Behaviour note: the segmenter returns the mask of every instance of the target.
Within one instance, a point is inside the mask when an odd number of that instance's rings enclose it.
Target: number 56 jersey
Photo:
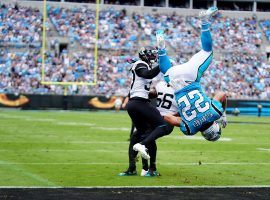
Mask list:
[[[203,126],[209,123],[213,122],[217,120],[222,116],[223,110],[221,103],[215,100],[208,98],[202,90],[200,83],[196,82],[193,82],[175,93],[175,98],[178,105],[178,110],[182,120],[182,123],[180,124],[180,128],[183,133],[187,135],[193,135],[200,131]]]
[[[174,91],[165,81],[161,80],[156,84],[155,88],[158,96],[157,97],[156,106],[161,115],[163,116],[170,113],[171,114],[177,113],[178,111],[178,109],[177,104],[175,100]]]

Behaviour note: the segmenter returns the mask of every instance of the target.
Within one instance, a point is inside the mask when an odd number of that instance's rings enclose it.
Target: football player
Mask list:
[[[167,55],[165,47],[165,39],[162,31],[157,31],[157,39],[159,50],[159,63],[161,71],[164,75],[164,79],[174,88],[175,92],[176,101],[178,105],[181,122],[179,125],[182,132],[187,135],[193,135],[200,131],[207,140],[214,141],[219,140],[221,133],[221,129],[219,125],[216,121],[221,118],[221,122],[224,129],[227,123],[225,111],[226,107],[226,96],[224,92],[220,92],[214,96],[213,100],[206,96],[200,85],[200,79],[211,63],[213,55],[212,46],[212,40],[209,27],[211,17],[219,10],[215,7],[212,7],[207,10],[200,12],[201,24],[201,36],[202,50],[193,56],[188,62],[181,65],[172,66]]]
[[[180,117],[171,115],[165,118],[174,125],[178,125],[183,133],[187,135],[193,135],[200,131],[205,139],[211,141],[215,141],[219,139],[221,134],[221,129],[216,120],[221,119],[222,126],[225,128],[226,124],[227,124],[225,111],[226,107],[226,95],[222,92],[216,95],[213,100],[206,96],[201,87],[200,80],[203,74],[210,64],[213,56],[212,45],[212,40],[209,28],[211,17],[219,10],[215,7],[212,7],[205,11],[201,11],[199,15],[202,23],[201,28],[201,36],[202,50],[196,54],[186,63],[180,65],[172,66],[165,48],[165,37],[163,31],[158,31],[156,36],[158,45],[159,65],[161,71],[164,75],[164,78],[167,83],[171,85],[174,90],[175,95],[175,99],[178,105],[178,110]],[[142,142],[134,145],[142,154],[145,154]]]
[[[139,53],[140,60],[136,61],[132,66],[131,70],[133,77],[129,94],[129,100],[126,106],[129,115],[137,130],[138,137],[145,135],[150,125],[155,135],[166,135],[170,133],[171,129],[160,114],[156,107],[151,104],[149,97],[150,86],[153,78],[158,75],[160,71],[158,66],[153,67],[157,61],[157,50],[152,48],[147,49],[143,48]],[[138,151],[133,145],[130,145],[129,150],[129,167],[125,173],[131,175],[136,173],[135,159],[133,150]],[[144,145],[150,145],[154,142],[155,138],[148,137],[142,141]],[[144,153],[142,157],[150,158],[146,150],[145,146],[143,146]],[[131,140],[129,144],[131,144],[135,141]]]
[[[178,111],[177,110],[177,105],[174,99],[174,92],[172,88],[165,82],[161,73],[159,77],[154,78],[154,82],[156,82],[155,86],[151,88],[150,94],[151,98],[156,98],[156,106],[158,110],[163,117],[167,114],[173,114]],[[150,177],[157,176],[161,175],[157,172],[156,164],[156,160],[157,148],[155,140],[153,142],[145,146],[148,150],[150,158],[150,165],[148,165],[148,161],[146,159],[142,158],[142,167],[141,176]],[[130,150],[132,150],[133,145],[141,141],[149,135],[152,131],[151,125],[149,125],[149,130],[144,134],[140,136],[136,133],[138,132],[136,130],[132,135],[130,142]],[[119,174],[119,176],[124,176],[135,175],[138,173],[130,173],[129,171],[125,171],[125,172]],[[136,157],[138,152],[133,150],[132,155],[130,152],[129,156]],[[170,134],[173,130],[173,126],[168,124],[166,125],[171,128],[170,129]],[[131,157],[130,161],[134,161]]]

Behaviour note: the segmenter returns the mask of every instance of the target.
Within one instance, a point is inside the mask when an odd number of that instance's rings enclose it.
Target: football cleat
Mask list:
[[[163,30],[159,30],[156,32],[156,36],[158,49],[165,49],[165,35]]]
[[[123,172],[118,174],[118,176],[133,176],[137,175],[137,172],[135,171],[130,171],[129,169]]]
[[[154,177],[161,176],[160,173],[156,172],[158,171],[154,171],[152,170],[150,168],[145,176],[146,177]]]
[[[150,158],[149,154],[147,152],[147,148],[143,145],[139,143],[138,143],[133,146],[133,150],[136,151],[140,152],[142,157],[147,160],[151,159]]]
[[[141,176],[145,176],[148,172],[148,169],[147,171],[143,169],[142,168],[141,175]]]
[[[217,7],[213,6],[206,10],[202,10],[199,14],[199,16],[201,19],[201,20],[206,22],[210,21],[211,18],[217,13],[218,9]]]

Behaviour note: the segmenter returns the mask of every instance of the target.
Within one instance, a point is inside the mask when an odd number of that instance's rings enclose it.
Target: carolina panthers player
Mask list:
[[[200,12],[201,23],[201,36],[202,50],[196,54],[186,63],[180,65],[172,66],[167,55],[165,47],[165,41],[163,31],[158,31],[156,36],[159,50],[159,64],[161,72],[164,74],[164,79],[172,86],[175,91],[175,96],[181,119],[171,116],[173,121],[178,123],[182,132],[187,135],[193,135],[200,131],[205,138],[210,141],[215,141],[219,139],[221,134],[221,129],[219,125],[216,121],[221,118],[221,122],[224,129],[227,123],[225,111],[226,107],[226,97],[225,93],[221,92],[216,95],[213,100],[206,96],[200,85],[200,79],[211,63],[213,55],[212,46],[212,40],[209,28],[210,18],[219,10],[215,7],[212,7],[207,10]]]

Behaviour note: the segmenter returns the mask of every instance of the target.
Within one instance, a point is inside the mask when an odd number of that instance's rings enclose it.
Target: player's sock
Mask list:
[[[156,171],[156,162],[157,146],[155,141],[153,142],[152,143],[148,145],[148,149],[150,157],[150,165],[149,169],[150,168],[154,171]]]
[[[148,165],[148,160],[147,160],[143,158],[142,159],[142,168],[146,171],[148,171],[149,166]]]
[[[136,169],[136,157],[138,153],[138,152],[133,150],[133,145],[139,142],[139,138],[138,137],[137,132],[133,132],[133,134],[131,136],[130,141],[128,155],[129,153],[129,168],[131,171],[135,171]]]
[[[172,65],[168,56],[167,57],[167,53],[166,49],[159,49],[158,51],[159,61],[159,65],[160,71],[164,74],[166,73],[168,69],[172,67]]]
[[[212,39],[209,27],[209,22],[205,21],[202,21],[201,30],[201,38],[202,48],[203,50],[208,52],[212,51]]]

